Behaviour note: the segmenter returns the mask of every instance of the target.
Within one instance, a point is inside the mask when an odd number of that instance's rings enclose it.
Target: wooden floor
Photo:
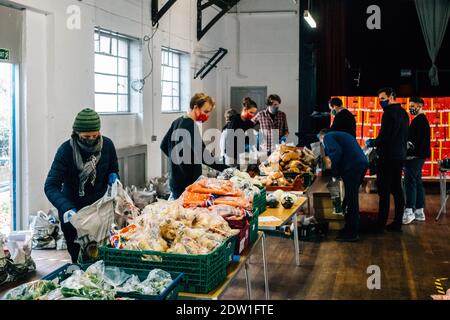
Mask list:
[[[450,278],[450,203],[448,207],[449,213],[438,222],[434,221],[439,205],[439,195],[427,196],[427,220],[424,224],[415,222],[408,226],[404,226],[403,234],[391,234],[377,235],[363,234],[359,243],[335,243],[333,234],[329,235],[329,239],[320,243],[305,243],[301,257],[301,267],[296,267],[292,240],[268,236],[266,245],[271,299],[332,299],[337,300],[346,299],[356,299],[360,300],[381,299],[395,300],[400,299],[430,299],[430,294],[436,294],[435,278]],[[34,251],[33,256],[38,267],[37,272],[26,280],[37,279],[68,262],[68,254],[60,251]],[[256,253],[253,257],[250,271],[252,280],[253,298],[264,299],[264,283],[261,260],[261,250],[257,249]],[[246,299],[247,296],[243,270],[224,294],[223,299]],[[367,267],[375,264],[381,268],[381,290],[371,290],[367,289]],[[361,194],[361,210],[376,211],[379,198],[373,194]],[[11,287],[2,286],[0,290],[0,296]]]

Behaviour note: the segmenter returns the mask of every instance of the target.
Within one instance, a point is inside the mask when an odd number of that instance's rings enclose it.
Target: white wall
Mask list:
[[[226,18],[226,31],[234,37],[226,37],[226,46],[230,51],[225,63],[221,68],[219,75],[224,83],[224,90],[228,90],[224,95],[227,99],[225,104],[229,104],[230,86],[267,86],[269,94],[273,93],[281,95],[282,101],[281,110],[287,114],[290,131],[289,141],[297,143],[297,138],[295,134],[298,129],[298,111],[299,51],[299,16],[294,13],[272,12],[264,14],[240,14],[240,57],[237,56],[237,45],[236,36],[238,31],[236,14],[228,14]],[[252,7],[253,11],[268,10],[277,10],[273,5],[269,6],[266,2],[261,2],[261,7]],[[239,58],[241,63],[240,72],[246,79],[237,74],[237,62]],[[248,10],[252,8],[246,4],[248,0],[244,0],[242,4],[243,9]],[[280,10],[287,9],[280,5]]]
[[[82,108],[94,106],[94,43],[93,38],[94,26],[99,26],[129,35],[141,38],[143,34],[151,35],[150,0],[145,0],[144,11],[141,10],[141,1],[115,0],[91,0],[82,2],[66,0],[14,0],[13,3],[25,7],[23,62],[21,66],[22,82],[21,137],[22,155],[20,171],[21,175],[22,195],[20,203],[21,227],[25,227],[28,214],[50,206],[43,191],[44,182],[55,153],[58,147],[69,138],[74,117]],[[102,115],[102,133],[112,138],[117,148],[146,143],[149,147],[148,170],[148,177],[159,175],[161,170],[161,153],[159,149],[160,141],[170,125],[181,114],[162,114],[160,110],[160,49],[162,45],[192,53],[192,64],[202,63],[193,52],[197,50],[215,50],[222,44],[223,21],[216,25],[199,44],[196,39],[196,0],[177,2],[161,22],[152,44],[152,50],[154,61],[154,73],[148,80],[143,93],[143,113],[130,115]],[[69,30],[66,23],[69,16],[66,11],[70,5],[78,5],[81,9],[81,30]],[[215,79],[212,84],[208,81],[192,81],[192,92],[205,91],[214,97],[217,93]],[[145,50],[143,54],[145,74],[150,70],[150,60]],[[157,135],[158,141],[151,142],[151,135]],[[145,13],[143,26],[141,12]]]
[[[24,14],[24,34],[21,73],[22,77],[21,114],[21,186],[21,227],[25,227],[28,214],[50,206],[43,191],[44,182],[55,153],[60,144],[69,138],[74,117],[82,108],[94,106],[94,46],[93,35],[94,25],[139,38],[151,34],[150,0],[144,0],[144,11],[139,0],[85,0],[81,2],[73,0],[15,0],[10,2],[27,8]],[[160,142],[170,125],[181,114],[162,114],[160,110],[160,47],[165,46],[191,53],[192,77],[206,60],[198,56],[200,51],[209,51],[224,47],[230,50],[228,56],[202,81],[192,79],[191,92],[205,91],[215,98],[217,103],[216,113],[204,128],[222,127],[224,110],[229,103],[231,86],[268,86],[269,92],[278,93],[283,99],[283,107],[288,116],[292,137],[297,128],[298,64],[298,16],[281,14],[242,16],[242,73],[249,75],[248,79],[240,79],[236,74],[236,23],[233,15],[228,15],[217,23],[199,43],[196,38],[196,0],[178,1],[163,18],[151,45],[154,61],[154,71],[143,92],[143,108],[140,114],[102,116],[102,133],[113,139],[117,148],[140,144],[148,144],[148,177],[158,176],[161,171],[161,153],[159,149]],[[69,16],[66,12],[70,4],[81,7],[81,30],[69,30],[66,23]],[[144,48],[143,55],[144,75],[151,69],[149,57]],[[157,142],[150,141],[152,134],[157,136]],[[244,4],[255,0],[242,0]]]

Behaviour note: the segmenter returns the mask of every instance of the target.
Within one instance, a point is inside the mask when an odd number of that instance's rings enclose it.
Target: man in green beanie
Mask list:
[[[48,199],[58,210],[62,228],[66,241],[68,250],[73,262],[77,262],[80,249],[79,244],[75,243],[77,232],[70,222],[72,216],[79,210],[94,203],[105,195],[109,184],[111,186],[118,178],[118,163],[116,151],[113,142],[108,138],[100,135],[101,123],[98,113],[91,109],[84,109],[77,116],[74,122],[71,139],[62,144],[58,150],[46,180],[44,189]]]

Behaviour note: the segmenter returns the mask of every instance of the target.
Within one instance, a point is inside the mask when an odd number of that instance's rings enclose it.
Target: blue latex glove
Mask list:
[[[284,144],[283,143],[285,144],[287,141],[287,137],[285,136],[284,136],[280,138],[280,143]]]
[[[108,178],[108,185],[111,186],[115,183],[118,179],[119,178],[117,173],[111,173]]]
[[[365,141],[366,146],[369,148],[373,147],[374,141],[374,139],[369,139]]]
[[[63,223],[69,223],[71,219],[77,212],[78,211],[74,208],[64,213],[63,218]]]

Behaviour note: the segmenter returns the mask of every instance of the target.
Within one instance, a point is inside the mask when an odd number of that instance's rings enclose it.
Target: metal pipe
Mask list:
[[[229,12],[226,14],[232,15],[245,14],[249,15],[266,14],[298,14],[298,10],[268,10],[264,11],[249,11]]]
[[[240,49],[241,43],[241,27],[239,15],[240,11],[239,10],[239,5],[236,5],[237,11],[236,15],[237,27],[237,38],[236,57],[236,74],[238,78],[243,79],[248,78],[248,76],[241,73],[241,52],[240,54],[241,47]]]

